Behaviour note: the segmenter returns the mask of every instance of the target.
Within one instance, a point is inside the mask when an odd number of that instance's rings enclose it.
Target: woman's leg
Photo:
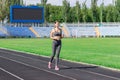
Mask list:
[[[52,54],[50,60],[51,64],[53,60],[56,53],[56,43],[57,42],[53,41],[52,48]]]
[[[60,52],[61,50],[61,41],[60,41],[57,47],[56,52],[56,57],[55,66],[55,70],[59,70],[58,65]]]
[[[61,49],[61,45],[60,44],[57,48],[56,53],[56,58],[55,65],[58,66],[59,58],[60,53]]]
[[[52,48],[52,54],[50,60],[48,64],[48,68],[50,69],[51,68],[51,64],[54,58],[56,51],[56,45],[55,41],[53,41]]]

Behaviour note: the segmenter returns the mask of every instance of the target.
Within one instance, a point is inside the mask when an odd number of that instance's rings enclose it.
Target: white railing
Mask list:
[[[115,26],[119,27],[120,26],[120,22],[114,22],[104,23],[104,21],[101,25],[101,23],[78,23],[80,24],[76,23],[66,23],[67,27],[93,27],[98,26],[111,27],[117,27]],[[7,25],[12,26],[16,26],[14,27],[20,26],[18,27],[22,26],[21,27],[25,26],[25,27],[29,26],[27,27],[44,27],[42,26],[47,27],[54,27],[54,23],[47,23],[43,24],[37,23],[8,23],[4,24],[0,23],[0,25],[5,26]],[[64,23],[59,23],[62,24]]]

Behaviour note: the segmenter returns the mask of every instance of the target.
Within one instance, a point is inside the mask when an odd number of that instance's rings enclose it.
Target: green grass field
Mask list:
[[[78,39],[63,39],[62,42],[62,48],[60,58],[70,60],[72,61],[83,62],[87,63],[100,65],[112,68],[120,69],[120,38],[80,38]],[[12,49],[28,52],[30,52],[36,54],[48,56],[52,55],[51,54],[51,47],[52,41],[49,39],[0,39],[0,47]]]

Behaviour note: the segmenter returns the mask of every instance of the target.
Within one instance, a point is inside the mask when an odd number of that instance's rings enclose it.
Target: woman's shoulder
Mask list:
[[[51,31],[52,32],[56,31],[55,30],[54,27]]]

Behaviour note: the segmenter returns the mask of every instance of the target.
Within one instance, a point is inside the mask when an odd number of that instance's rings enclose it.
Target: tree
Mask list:
[[[76,0],[76,8],[75,6],[76,10],[76,15],[78,23],[79,23],[81,16],[80,12],[81,14],[81,7],[78,0],[77,2]]]
[[[89,22],[93,22],[92,17],[92,13],[91,9],[88,9],[87,12],[87,20],[85,21]]]
[[[46,17],[45,17],[47,22],[49,22],[50,13],[49,9],[50,11],[51,4],[47,4],[46,7]]]
[[[103,1],[102,3],[99,8],[100,8],[100,15],[99,16],[100,22],[106,22],[106,15],[107,11],[106,10],[106,5],[105,7]]]
[[[103,13],[104,9],[102,8],[104,8],[104,4],[103,0],[102,0],[102,4],[100,6],[100,17],[99,15],[100,19],[101,24],[103,21]]]
[[[41,4],[44,6],[46,6],[47,0],[41,0]]]
[[[1,1],[0,10],[0,21],[2,21],[3,23],[3,21],[6,17],[6,16],[8,13],[8,1],[6,0],[1,0],[0,3]]]
[[[113,22],[116,22],[117,20],[117,12],[118,12],[116,7],[117,6],[113,5],[113,11],[112,9],[113,17]]]
[[[63,18],[65,22],[67,22],[69,10],[70,10],[70,4],[71,3],[67,2],[67,0],[63,0],[63,11],[62,9],[63,13]]]
[[[9,10],[11,5],[20,5],[21,4],[22,5],[23,4],[23,0],[0,0],[1,4],[0,5],[0,21],[2,21],[7,17],[9,21]]]
[[[87,0],[84,2],[83,1],[82,8],[82,14],[83,18],[82,16],[83,22],[85,22],[87,21],[87,9],[86,2]]]
[[[115,5],[116,5],[117,13],[117,21],[120,22],[120,0],[116,0]]]
[[[97,12],[97,1],[99,0],[91,0],[91,6],[93,18],[93,22],[96,22],[97,20],[97,15],[98,17]]]
[[[14,5],[23,5],[23,0],[7,0],[9,5],[9,6]]]
[[[112,14],[111,15],[112,9],[111,5],[109,5],[108,7],[107,5],[106,12],[107,12],[106,15],[106,20],[107,22],[111,22],[111,18]]]
[[[75,7],[71,7],[69,11],[68,16],[69,16],[67,22],[72,23],[73,22],[77,22],[76,14],[75,9]]]
[[[47,0],[41,0],[42,7],[43,5],[44,7],[44,11],[45,23],[46,23],[47,12],[46,7]]]

